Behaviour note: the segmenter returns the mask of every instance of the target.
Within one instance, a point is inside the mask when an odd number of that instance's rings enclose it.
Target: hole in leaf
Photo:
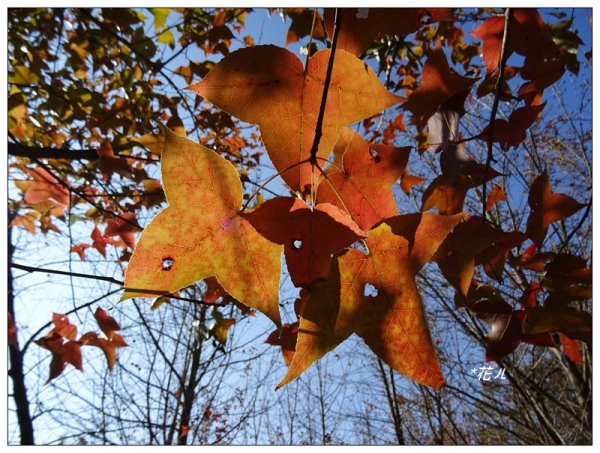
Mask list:
[[[366,297],[377,297],[378,293],[378,292],[377,288],[373,285],[369,283],[366,283],[364,287],[363,294]]]
[[[172,267],[174,263],[174,259],[171,257],[166,257],[162,259],[162,270],[165,271],[169,271]]]
[[[370,148],[369,151],[370,154],[375,162],[375,163],[379,163],[381,160],[381,158],[376,150],[372,148]]]
[[[298,239],[293,239],[291,244],[291,248],[294,250],[298,250],[301,249],[303,244],[302,240]]]
[[[429,24],[431,20],[432,16],[431,15],[428,11],[424,11],[420,14],[419,18],[419,22],[424,25],[425,24]]]

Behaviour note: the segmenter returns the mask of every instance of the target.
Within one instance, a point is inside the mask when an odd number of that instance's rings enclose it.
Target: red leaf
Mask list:
[[[487,223],[483,223],[479,217],[471,217],[467,221],[457,225],[454,229],[445,239],[433,257],[446,279],[466,298],[475,268],[475,257],[503,237],[504,233],[500,230]]]
[[[99,157],[98,162],[98,166],[102,174],[105,181],[109,179],[112,174],[116,172],[124,177],[128,177],[132,176],[132,169],[130,163],[130,159],[122,158],[115,155],[111,144],[109,141],[105,140],[100,146],[97,151]]]
[[[71,324],[67,316],[61,314],[53,313],[52,320],[55,326],[52,332],[54,332],[59,335],[69,340],[75,340],[77,333],[77,327]]]
[[[567,195],[553,193],[551,189],[547,173],[545,171],[535,179],[531,187],[528,199],[528,203],[532,210],[527,221],[527,228],[526,232],[539,248],[541,247],[549,226],[553,222],[564,219],[574,214],[585,206]]]
[[[442,49],[435,49],[431,53],[423,67],[421,84],[409,97],[402,107],[412,112],[416,117],[425,120],[435,113],[438,108],[456,95],[463,93],[468,92],[476,79],[466,78],[459,75],[450,69],[444,53]]]
[[[81,260],[85,260],[85,250],[91,246],[90,244],[81,244],[79,245],[73,245],[70,250],[70,252],[75,253],[77,253]]]
[[[518,95],[524,100],[527,105],[536,105],[541,103],[542,94],[545,89],[560,79],[565,70],[564,66],[560,60],[552,60],[546,61],[538,56],[528,56],[525,60],[521,73],[522,78],[529,81],[523,84],[520,89]]]
[[[284,251],[289,272],[294,286],[307,286],[316,281],[326,279],[329,272],[331,255],[350,245],[366,235],[347,214],[331,204],[321,203],[313,210],[301,199],[289,197],[278,197],[267,201],[261,205],[253,212],[242,214],[259,233],[274,243],[284,245]]]
[[[484,273],[500,282],[503,282],[503,273],[505,264],[510,250],[518,246],[527,239],[527,234],[517,231],[505,233],[488,248],[480,253],[476,259],[476,264],[483,264]]]
[[[493,134],[493,141],[499,143],[503,150],[508,150],[511,146],[516,147],[526,139],[526,131],[533,124],[545,105],[545,104],[527,106],[517,109],[510,114],[508,121],[499,118],[494,121]],[[480,138],[486,141],[489,134],[489,128],[487,128],[481,133]]]
[[[367,231],[374,225],[382,220],[399,215],[391,188],[404,171],[410,154],[411,147],[398,148],[391,146],[369,144],[356,132],[347,128],[343,128],[333,153],[343,153],[343,171],[331,172],[318,186],[316,199],[317,203],[329,203],[343,210],[347,209],[353,219],[362,230]]]
[[[130,249],[135,249],[135,239],[134,232],[139,230],[135,225],[135,213],[120,213],[120,218],[116,218],[107,222],[104,234],[105,237],[109,237],[117,235],[121,238]]]
[[[111,371],[116,363],[116,348],[127,346],[127,345],[121,336],[115,333],[112,336],[112,340],[101,338],[94,332],[88,332],[79,339],[78,343],[82,345],[82,346],[87,345],[95,346],[101,348],[105,355],[107,362],[108,369]]]
[[[571,339],[567,336],[561,333],[560,335],[560,340],[563,347],[563,351],[566,357],[574,363],[578,365],[583,365],[583,359],[580,353],[579,346],[579,341]]]
[[[508,56],[514,52],[524,56],[554,57],[559,49],[553,41],[547,26],[543,21],[536,9],[514,9],[510,37],[508,45]],[[504,16],[496,16],[487,20],[471,33],[474,37],[483,41],[483,56],[487,72],[492,73],[498,67],[502,46],[505,20]]]
[[[69,200],[68,190],[59,183],[49,172],[42,168],[25,168],[24,171],[33,178],[33,183],[29,186],[24,195],[24,201],[30,204],[35,204],[43,202],[52,201],[61,206],[68,206]]]
[[[94,316],[101,330],[102,330],[109,340],[111,340],[113,336],[113,332],[120,329],[119,325],[114,318],[109,315],[106,311],[99,307],[98,307],[94,314]]]
[[[439,216],[431,214],[411,214],[394,217],[383,222],[370,232],[366,241],[369,251],[368,255],[352,248],[335,256],[327,282],[313,284],[310,296],[301,318],[295,353],[287,374],[278,386],[281,387],[297,377],[315,361],[322,357],[354,333],[360,335],[371,349],[386,363],[415,381],[439,389],[444,381],[429,334],[421,301],[415,281],[415,275],[430,258],[448,233],[465,215]]]
[[[528,289],[524,291],[523,295],[521,297],[518,302],[525,309],[533,308],[538,305],[537,298],[538,294],[541,292],[542,288],[540,282],[530,282]]]
[[[287,366],[291,364],[296,348],[299,326],[299,321],[290,324],[288,323],[282,325],[281,329],[276,329],[270,334],[265,342],[271,345],[280,346],[283,358]]]

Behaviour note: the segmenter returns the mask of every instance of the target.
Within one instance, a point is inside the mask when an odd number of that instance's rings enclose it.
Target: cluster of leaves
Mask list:
[[[504,301],[475,302],[467,297],[476,263],[500,280],[509,251],[529,238],[541,245],[550,223],[568,217],[584,206],[569,197],[551,193],[545,173],[536,180],[530,194],[531,212],[526,232],[507,233],[479,218],[461,215],[466,191],[500,174],[477,162],[454,143],[464,102],[476,80],[461,76],[451,70],[441,49],[433,50],[423,68],[421,85],[412,92],[402,107],[412,113],[414,123],[428,124],[430,133],[440,139],[437,149],[442,151],[442,173],[424,194],[423,211],[437,206],[439,214],[398,214],[391,187],[404,173],[411,149],[372,144],[345,127],[405,100],[387,91],[373,72],[357,58],[375,38],[387,33],[402,35],[418,30],[425,16],[430,20],[450,19],[449,10],[411,10],[399,19],[373,12],[349,9],[338,13],[339,36],[335,36],[333,15],[326,10],[323,28],[337,46],[310,55],[305,66],[289,51],[273,46],[246,47],[227,56],[191,89],[227,113],[259,126],[267,152],[283,180],[298,197],[275,197],[249,213],[242,204],[241,189],[235,169],[211,150],[165,131],[162,177],[169,206],[146,227],[127,270],[124,298],[175,291],[208,276],[215,276],[229,294],[268,315],[279,328],[266,341],[281,346],[289,369],[280,386],[286,384],[353,333],[358,333],[380,358],[415,381],[439,388],[444,382],[427,327],[423,307],[413,278],[424,264],[433,259],[473,311],[488,314],[495,308],[489,346],[488,359],[499,359],[523,340],[550,346],[546,332],[559,330],[556,323],[530,321],[536,316],[527,311],[515,311]],[[544,64],[555,64],[560,53],[536,10],[517,10],[514,15],[515,31],[507,49],[526,55],[526,67],[533,65],[534,54],[548,59]],[[535,95],[525,97],[527,105],[480,134],[479,138],[517,147],[543,106],[539,101],[543,92],[554,80],[541,83],[533,76],[521,89],[523,97],[535,86]],[[296,306],[297,322],[281,325],[278,307],[279,255],[283,250],[292,282],[303,291]],[[484,58],[490,78],[497,67],[505,20],[494,16],[473,33],[484,41]],[[306,12],[295,10],[288,42],[293,42],[308,29]],[[499,186],[488,202],[490,206],[503,197]],[[571,315],[571,309],[550,315],[554,319]],[[321,167],[331,153],[335,157],[328,167]],[[506,335],[518,331],[517,339]],[[526,28],[533,21],[537,29]]]
[[[71,323],[66,315],[54,313],[52,317],[53,328],[42,338],[35,340],[36,344],[52,353],[48,382],[62,374],[68,363],[83,372],[81,346],[96,346],[103,350],[106,358],[108,369],[112,370],[117,361],[116,348],[128,346],[122,336],[116,333],[121,328],[114,318],[101,308],[97,308],[94,315],[100,329],[104,334],[106,338],[100,337],[95,331],[89,331],[77,338],[78,327]]]
[[[43,100],[28,101],[26,88],[37,81],[31,68],[58,59],[47,40],[40,38],[36,49],[25,42],[12,61],[9,132],[24,142],[63,146],[69,139],[50,119],[43,141],[26,113],[34,104],[38,115],[57,106],[46,104],[66,96],[70,110],[63,112],[74,126],[85,119],[88,135],[78,143],[97,146],[97,158],[88,166],[75,167],[63,162],[63,171],[83,179],[93,167],[109,185],[115,174],[135,181],[127,206],[105,199],[87,184],[67,184],[46,168],[16,167],[34,180],[20,181],[26,212],[12,221],[33,233],[38,222],[43,231],[55,230],[51,218],[64,218],[65,209],[82,202],[95,204],[86,217],[106,226],[103,233],[95,226],[89,242],[72,246],[82,260],[90,246],[106,257],[107,243],[123,249],[122,261],[128,261],[123,298],[159,296],[154,307],[181,289],[207,278],[208,290],[203,297],[261,311],[278,326],[266,342],[280,346],[289,369],[280,386],[297,377],[313,363],[356,332],[382,360],[415,381],[437,388],[444,382],[414,277],[427,262],[434,261],[456,292],[456,301],[492,324],[486,357],[498,361],[523,341],[550,347],[560,344],[550,333],[560,331],[560,343],[571,360],[577,362],[577,341],[590,342],[591,316],[570,304],[591,297],[591,277],[581,257],[542,251],[530,258],[532,247],[514,255],[528,239],[541,251],[549,225],[577,213],[584,206],[566,195],[552,193],[546,172],[537,177],[529,193],[530,214],[525,231],[505,231],[485,218],[463,213],[466,193],[501,175],[488,164],[477,162],[464,148],[469,139],[498,144],[505,152],[518,147],[544,108],[543,93],[567,71],[577,72],[572,56],[580,41],[565,22],[549,27],[535,9],[520,9],[487,19],[472,34],[481,41],[486,77],[472,61],[480,47],[465,40],[450,8],[326,10],[322,17],[315,11],[300,8],[284,11],[292,19],[287,44],[305,37],[333,43],[328,49],[309,48],[305,65],[289,50],[273,46],[254,46],[252,39],[244,39],[246,47],[230,53],[231,27],[241,28],[245,11],[151,10],[159,43],[173,48],[177,34],[182,50],[193,43],[206,52],[223,54],[221,62],[192,62],[174,71],[190,84],[197,75],[204,79],[188,88],[200,95],[192,108],[181,95],[157,96],[153,87],[160,83],[152,74],[163,70],[167,60],[155,60],[157,47],[143,35],[139,13],[119,15],[103,9],[99,17],[82,11],[67,50],[69,65],[80,65],[78,81],[58,97],[52,89]],[[440,155],[441,171],[424,190],[421,213],[399,214],[392,189],[399,177],[405,193],[422,180],[407,171],[411,148],[391,145],[395,138],[406,133],[405,114],[417,131],[418,151],[431,148]],[[277,171],[294,196],[272,198],[249,211],[251,197],[244,200],[243,186],[260,153],[242,153],[260,139]],[[474,87],[479,98],[493,93],[497,99],[515,104],[506,119],[494,119],[473,137],[460,137],[459,123]],[[516,271],[537,271],[537,276],[523,275],[520,284],[526,286],[518,311],[493,286],[472,280],[477,265],[493,280],[504,282],[506,263]],[[278,300],[282,252],[294,286],[301,288],[293,323],[282,323]],[[158,182],[145,171],[160,152],[162,184],[169,205],[146,227],[135,246],[136,212],[163,202]],[[178,112],[182,103],[204,132],[198,143],[186,138]],[[233,321],[216,312],[212,336],[222,344]],[[500,201],[510,202],[501,185],[495,185],[485,203],[484,214]],[[375,117],[402,103],[382,132],[370,129]],[[242,135],[230,116],[258,125],[261,137]],[[360,56],[375,56],[387,79],[385,85]],[[130,96],[121,96],[109,74],[119,70]],[[149,120],[158,118],[168,125],[158,134],[150,134]],[[505,65],[512,52],[524,57],[522,68]],[[100,33],[110,24],[117,24],[125,35]],[[90,87],[98,80],[91,71],[105,84],[101,97]],[[169,28],[167,18],[174,13],[181,16],[181,24]],[[347,127],[362,120],[365,136]],[[451,68],[446,56],[464,68],[463,76]],[[154,196],[135,198],[140,185]],[[549,294],[541,307],[535,298],[542,290]],[[511,25],[508,43],[503,41],[507,17]],[[514,94],[509,85],[520,77],[522,82]],[[199,106],[203,98],[220,110]],[[390,82],[392,68],[396,68],[397,83]],[[419,46],[408,42],[411,33]],[[120,214],[108,216],[108,207]],[[189,25],[199,20],[205,27]],[[395,67],[397,56],[405,59]]]

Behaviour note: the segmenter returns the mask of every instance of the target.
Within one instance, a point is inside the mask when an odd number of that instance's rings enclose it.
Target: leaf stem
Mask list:
[[[510,37],[510,29],[512,21],[512,8],[506,8],[505,13],[505,22],[504,26],[502,47],[501,51],[499,73],[495,89],[495,96],[491,112],[488,129],[487,154],[485,169],[483,173],[482,206],[482,218],[484,222],[487,221],[486,213],[486,209],[487,188],[486,179],[491,163],[493,156],[494,123],[498,110],[501,92],[504,81],[504,76],[506,64],[509,55],[508,48]]]

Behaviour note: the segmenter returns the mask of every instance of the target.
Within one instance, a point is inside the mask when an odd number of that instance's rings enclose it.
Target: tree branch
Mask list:
[[[15,263],[9,263],[10,267],[32,273],[33,272],[46,273],[81,278],[105,281],[113,284],[117,284],[122,286],[124,282],[111,277],[100,276],[89,274],[78,273],[45,268],[32,267]],[[202,300],[193,299],[174,295],[164,291],[139,288],[124,288],[122,289],[153,294],[159,296],[168,297],[172,299],[196,303],[204,305],[220,307],[227,305],[222,303],[209,303]]]
[[[485,169],[483,175],[482,202],[482,218],[485,222],[487,218],[486,213],[486,196],[487,189],[486,178],[492,161],[493,155],[494,124],[499,105],[502,87],[504,82],[504,76],[506,64],[508,57],[508,46],[510,38],[510,28],[512,21],[512,8],[506,8],[502,48],[500,58],[499,75],[496,83],[494,103],[493,104],[488,129],[487,155]]]
[[[87,160],[91,161],[98,160],[99,156],[96,150],[92,149],[75,150],[59,148],[37,147],[27,146],[20,144],[8,142],[8,154],[13,156],[33,158],[63,159],[78,160]]]
[[[332,43],[324,85],[322,98],[319,113],[315,130],[315,137],[310,152],[310,161],[313,165],[317,165],[317,152],[322,134],[322,127],[326,105],[328,92],[331,79],[338,36],[339,35],[341,20],[341,13],[338,7],[335,11],[335,22]]]

